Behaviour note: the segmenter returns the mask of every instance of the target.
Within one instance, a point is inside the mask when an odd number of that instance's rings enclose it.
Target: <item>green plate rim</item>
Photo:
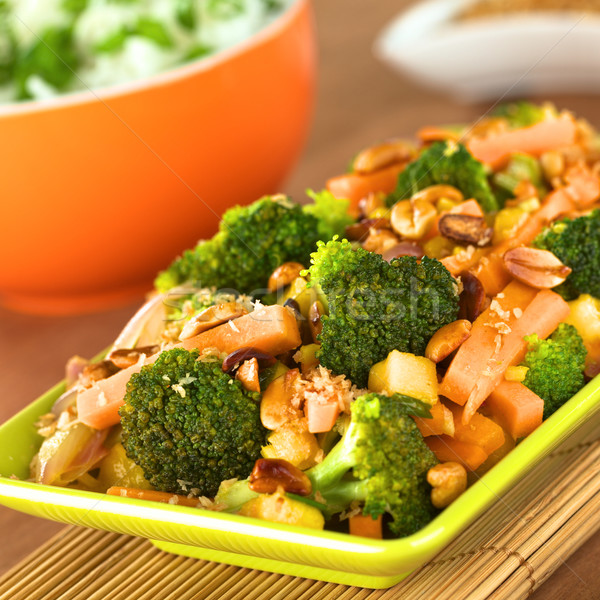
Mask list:
[[[217,553],[230,552],[249,557],[255,567],[263,557],[266,564],[283,558],[277,554],[288,546],[304,547],[306,553],[295,561],[304,577],[313,566],[316,579],[340,558],[338,581],[351,581],[354,586],[365,580],[369,587],[385,587],[426,562],[442,549],[506,491],[600,408],[600,377],[596,377],[464,493],[430,523],[418,532],[405,538],[384,540],[371,540],[333,531],[319,531],[200,509],[168,505],[44,485],[0,476],[0,504],[32,514],[39,514],[39,506],[44,504],[46,512],[59,506],[68,513],[43,515],[56,520],[137,535],[172,544],[184,543]],[[7,430],[31,425],[64,390],[64,382],[55,386],[0,427],[0,448]],[[162,526],[212,533],[217,536],[215,543],[195,543],[162,530]],[[263,541],[258,552],[256,542],[249,549],[235,546],[250,539]],[[226,535],[231,538],[232,546],[224,547],[219,536]],[[115,515],[130,525],[115,527]],[[137,520],[139,527],[143,522],[145,534],[130,526]],[[342,564],[344,556],[352,565]]]

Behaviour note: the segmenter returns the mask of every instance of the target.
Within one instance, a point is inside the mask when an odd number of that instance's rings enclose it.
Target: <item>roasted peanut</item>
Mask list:
[[[302,496],[309,496],[312,491],[312,487],[311,482],[307,475],[297,467],[285,460],[276,458],[274,459],[267,459],[263,458],[257,460],[249,477],[249,488],[258,493],[274,493],[280,486],[286,493],[293,493]]]
[[[467,474],[465,468],[457,462],[447,462],[438,464],[430,469],[427,474],[427,481],[433,488],[431,492],[431,496],[432,504],[437,508],[444,508],[449,505],[464,492],[467,486]]]
[[[457,202],[461,202],[464,200],[464,196],[460,190],[453,186],[442,184],[438,184],[436,185],[432,185],[425,188],[414,194],[411,199],[414,201],[417,200],[424,200],[433,203],[437,202],[439,199],[444,198]]]
[[[260,408],[260,413],[261,421],[264,427],[271,430],[276,430],[289,422],[302,417],[301,411],[292,404],[295,380],[299,375],[298,369],[292,369],[284,375],[279,377],[270,383],[262,396]]]
[[[571,272],[570,268],[562,263],[554,254],[546,250],[521,246],[507,251],[503,257],[504,265],[511,275],[520,281],[535,288],[542,289],[549,289],[555,287],[564,282],[567,277]]]
[[[393,230],[399,235],[406,239],[417,240],[423,237],[429,230],[434,223],[437,217],[437,211],[431,203],[425,200],[416,198],[418,199],[404,200],[398,202],[392,207],[390,220]]]
[[[426,346],[425,355],[427,358],[436,363],[440,362],[454,351],[470,336],[471,326],[471,322],[465,319],[461,319],[450,323],[443,326],[433,335]]]
[[[458,214],[445,214],[440,219],[438,225],[441,235],[461,245],[472,245],[480,247],[488,245],[492,241],[493,233],[493,228],[489,227],[483,217]]]
[[[309,326],[312,337],[314,342],[317,342],[317,337],[322,331],[323,325],[321,319],[322,315],[325,313],[323,305],[320,301],[315,301],[311,306],[309,310],[308,319]]]
[[[345,228],[345,236],[348,240],[355,241],[364,241],[372,230],[391,229],[390,221],[386,218],[368,219],[364,219]]]
[[[387,211],[385,201],[385,194],[374,192],[370,193],[359,201],[359,209],[363,217],[368,218],[373,218],[373,212],[382,210]]]
[[[218,304],[207,308],[188,321],[183,328],[179,337],[179,340],[183,341],[231,320],[235,319],[248,313],[244,306],[236,302],[226,302],[228,303]]]
[[[296,262],[286,262],[279,266],[275,270],[271,275],[268,282],[268,289],[270,292],[274,292],[285,287],[294,281],[304,269],[304,266]]]
[[[412,144],[403,140],[392,140],[365,149],[358,153],[353,162],[353,169],[356,173],[363,174],[369,174],[394,164],[409,161],[413,156],[414,152],[414,148]]]
[[[137,363],[142,355],[150,356],[156,353],[160,350],[160,346],[156,345],[151,346],[147,346],[129,349],[115,349],[107,356],[107,360],[110,360],[114,365],[120,369],[123,369],[132,366]]]
[[[235,378],[241,382],[245,390],[252,392],[260,392],[259,369],[258,361],[254,356],[252,359],[244,361],[240,366],[235,376]]]
[[[392,231],[385,229],[379,230],[371,229],[367,237],[362,244],[362,247],[367,250],[378,254],[382,254],[391,247],[399,243],[399,239]]]
[[[108,360],[103,360],[97,363],[92,363],[85,366],[79,377],[79,384],[85,388],[90,387],[96,382],[109,377],[119,371],[118,367]]]

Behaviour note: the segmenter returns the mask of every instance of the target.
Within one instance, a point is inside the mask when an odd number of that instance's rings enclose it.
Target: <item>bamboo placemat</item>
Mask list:
[[[428,564],[416,571],[401,583],[387,590],[371,590],[279,575],[168,554],[153,547],[147,540],[69,526],[0,578],[0,600],[344,600],[351,597],[360,600],[414,600],[434,597],[438,600],[524,599],[536,588],[581,545],[600,528],[600,440],[588,432],[587,438],[579,437],[575,446],[563,447],[551,455]]]

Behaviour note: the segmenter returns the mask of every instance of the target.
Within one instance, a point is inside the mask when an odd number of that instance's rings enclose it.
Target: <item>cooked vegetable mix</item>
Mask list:
[[[307,191],[310,202],[301,205],[284,196],[270,196],[227,212],[216,235],[183,254],[157,277],[155,294],[125,328],[103,362],[89,365],[80,358],[69,363],[70,387],[38,425],[44,440],[32,464],[31,476],[36,482],[220,511],[311,528],[332,528],[371,538],[407,536],[419,530],[463,493],[468,485],[537,428],[600,372],[600,238],[600,145],[592,126],[552,107],[519,103],[503,107],[473,127],[428,127],[419,131],[419,144],[394,139],[363,150],[353,158],[350,172],[330,179],[322,192]]]

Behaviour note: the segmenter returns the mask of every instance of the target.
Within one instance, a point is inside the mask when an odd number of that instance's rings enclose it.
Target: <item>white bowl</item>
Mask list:
[[[374,51],[380,59],[428,86],[448,92],[463,101],[497,100],[505,98],[554,93],[600,92],[600,16],[570,12],[546,12],[524,13],[459,21],[457,17],[466,6],[473,4],[475,0],[430,0],[418,4],[399,15],[385,28],[376,41]]]

